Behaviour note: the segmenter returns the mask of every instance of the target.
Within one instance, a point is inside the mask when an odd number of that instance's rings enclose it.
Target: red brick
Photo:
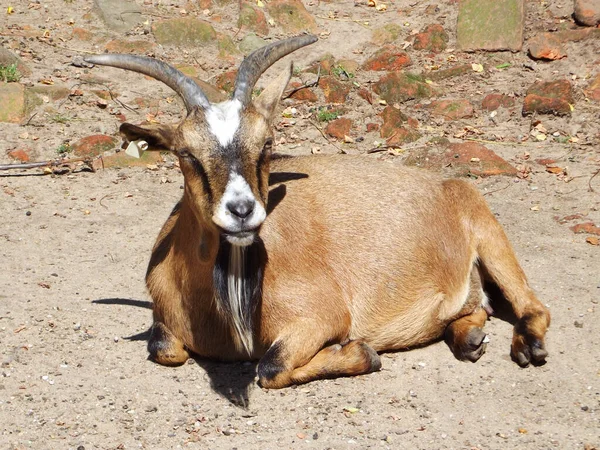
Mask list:
[[[118,141],[115,137],[106,135],[92,135],[83,138],[71,145],[74,154],[80,157],[92,157],[100,155],[106,151],[112,150],[117,146]]]
[[[543,33],[536,36],[529,41],[529,52],[532,58],[536,59],[551,60],[555,60],[563,58],[567,56],[566,52],[560,40],[553,33]]]
[[[323,91],[327,102],[330,103],[345,103],[345,102],[350,91],[350,86],[338,81],[332,77],[321,77],[319,82],[319,86]]]
[[[567,80],[560,80],[552,82],[537,82],[528,89],[523,108],[523,115],[533,114],[535,112],[542,114],[567,115],[571,115],[571,106],[574,102],[572,84]]]
[[[482,102],[482,108],[488,111],[492,111],[496,110],[500,107],[509,108],[513,107],[515,104],[515,100],[514,98],[504,94],[493,93],[486,96]]]
[[[437,24],[431,24],[426,27],[419,33],[415,35],[413,47],[418,50],[427,50],[436,53],[442,52],[446,47],[449,40],[449,36],[441,25]]]
[[[343,140],[345,136],[349,136],[352,125],[352,120],[345,118],[340,118],[329,122],[325,129],[325,133],[331,136],[340,140]]]
[[[443,117],[446,121],[450,121],[465,118],[472,117],[474,112],[473,106],[467,99],[461,99],[457,100],[445,100],[435,101],[430,104],[429,107],[433,115]]]
[[[403,51],[398,47],[391,45],[385,45],[385,46],[372,55],[362,66],[362,70],[379,71],[392,71],[399,70],[402,68],[411,64],[411,60],[407,53]]]

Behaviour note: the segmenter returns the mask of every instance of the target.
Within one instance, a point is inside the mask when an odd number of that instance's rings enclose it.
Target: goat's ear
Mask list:
[[[273,114],[292,75],[293,67],[291,63],[274,81],[269,84],[253,102],[254,105],[257,111],[263,115],[268,121],[271,121]]]
[[[172,126],[159,124],[139,125],[135,125],[127,123],[123,123],[118,131],[129,141],[143,140],[147,142],[150,148],[157,150],[172,150],[173,136],[174,131]]]

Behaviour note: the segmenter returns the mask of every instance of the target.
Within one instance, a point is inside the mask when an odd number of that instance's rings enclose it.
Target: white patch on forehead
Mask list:
[[[217,139],[222,146],[225,146],[232,142],[234,136],[240,125],[240,112],[242,105],[239,100],[231,100],[220,103],[211,105],[206,111],[205,115],[210,131]]]

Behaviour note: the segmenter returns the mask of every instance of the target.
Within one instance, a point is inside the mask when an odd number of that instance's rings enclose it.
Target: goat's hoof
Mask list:
[[[548,353],[542,340],[536,339],[535,338],[529,340],[524,336],[514,335],[513,342],[511,349],[511,357],[520,367],[527,367],[531,362],[535,365],[540,365],[544,364]]]
[[[489,341],[487,334],[482,329],[474,326],[468,333],[463,341],[454,352],[459,360],[467,360],[473,362],[478,361],[485,352]]]

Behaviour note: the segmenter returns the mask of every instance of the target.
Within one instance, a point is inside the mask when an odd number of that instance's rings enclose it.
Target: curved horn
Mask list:
[[[151,77],[162,82],[175,91],[183,100],[189,113],[196,106],[206,109],[211,105],[206,96],[197,84],[190,78],[186,76],[181,72],[168,64],[153,58],[140,56],[120,54],[102,54],[100,55],[93,55],[84,57],[84,61],[94,64],[110,66],[138,72]]]
[[[247,57],[243,61],[239,68],[235,83],[235,88],[232,98],[240,101],[245,106],[251,99],[253,89],[260,76],[273,64],[278,60],[290,53],[300,48],[313,43],[319,39],[314,35],[303,35],[272,43],[253,52]]]

